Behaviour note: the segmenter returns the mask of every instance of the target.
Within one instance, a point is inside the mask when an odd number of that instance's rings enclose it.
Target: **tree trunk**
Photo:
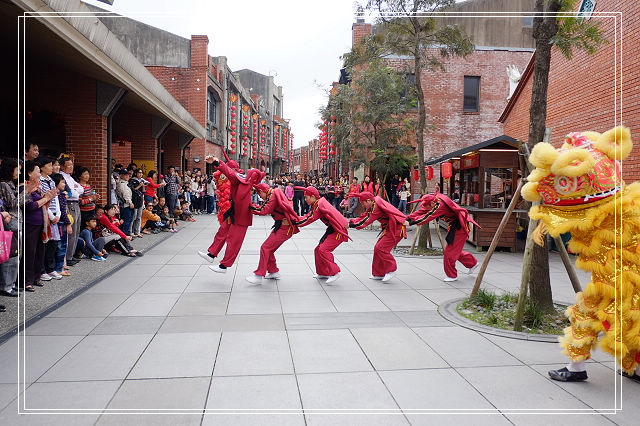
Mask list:
[[[414,48],[414,73],[415,87],[418,103],[418,116],[416,128],[417,157],[421,194],[425,194],[427,187],[426,178],[424,168],[424,131],[426,119],[426,113],[424,93],[421,84],[421,77],[422,65],[421,60],[422,54],[421,47],[419,43],[418,37],[415,37]],[[426,248],[430,241],[429,226],[420,226],[417,231],[419,233],[418,246]]]
[[[534,145],[543,140],[546,127],[547,101],[547,94],[552,44],[551,39],[558,31],[555,15],[547,15],[543,18],[538,16],[534,20],[534,37],[536,41],[532,94],[530,109],[530,119],[528,141],[529,148],[533,149]],[[546,243],[542,246],[534,245],[530,255],[524,260],[528,265],[530,275],[529,290],[531,300],[544,312],[550,312],[553,308],[552,294],[549,275],[548,250]],[[561,2],[557,0],[551,0],[548,4],[547,12],[557,12],[560,8]],[[536,0],[536,12],[543,11],[545,0]]]

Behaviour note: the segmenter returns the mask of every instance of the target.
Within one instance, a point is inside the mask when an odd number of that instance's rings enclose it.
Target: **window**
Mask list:
[[[463,111],[468,112],[475,112],[479,111],[480,78],[479,76],[464,76],[464,90],[463,107]]]
[[[523,27],[532,27],[533,25],[533,16],[523,16],[522,19],[522,23]]]
[[[280,109],[280,101],[275,97],[274,96],[273,110],[273,114],[279,116],[281,116]]]
[[[207,121],[212,123],[216,127],[218,123],[218,102],[219,102],[216,98],[216,96],[213,91],[209,90],[207,94]]]

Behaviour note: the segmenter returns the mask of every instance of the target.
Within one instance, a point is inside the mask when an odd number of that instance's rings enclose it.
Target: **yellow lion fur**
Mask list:
[[[640,359],[640,182],[626,186],[621,182],[621,190],[616,194],[600,200],[574,206],[541,205],[532,207],[529,214],[532,219],[539,220],[540,224],[534,233],[534,239],[540,242],[547,231],[553,238],[570,231],[572,237],[569,243],[569,249],[580,256],[575,260],[578,267],[592,273],[591,280],[583,291],[576,295],[576,303],[567,309],[566,314],[571,323],[559,340],[564,352],[574,361],[589,359],[591,350],[599,344],[602,349],[613,355],[626,372],[633,374]],[[566,151],[559,153],[549,144],[540,143],[534,148],[530,160],[537,168],[530,176],[522,191],[523,197],[530,201],[541,201],[538,184],[553,172],[565,172],[562,176],[574,177],[585,173],[594,163],[585,157],[586,150],[565,144]],[[619,127],[600,134],[595,132],[582,132],[596,148],[612,159],[623,159],[631,153],[632,145],[630,133],[627,128]],[[575,169],[567,170],[573,158]]]

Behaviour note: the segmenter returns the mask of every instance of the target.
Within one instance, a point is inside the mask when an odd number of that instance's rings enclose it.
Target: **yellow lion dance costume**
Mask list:
[[[539,242],[546,231],[554,237],[567,232],[572,233],[568,248],[579,255],[575,265],[592,273],[591,280],[583,291],[576,295],[576,303],[565,312],[571,323],[560,339],[561,346],[574,363],[589,359],[591,350],[596,346],[601,332],[600,347],[614,356],[625,372],[632,377],[640,359],[640,183],[625,185],[621,178],[619,161],[627,157],[633,148],[629,128],[617,127],[602,134],[595,132],[570,133],[559,151],[547,143],[537,143],[529,159],[535,167],[522,191],[523,197],[529,201],[541,201],[540,205],[532,208],[529,213],[532,219],[541,220],[535,236]]]

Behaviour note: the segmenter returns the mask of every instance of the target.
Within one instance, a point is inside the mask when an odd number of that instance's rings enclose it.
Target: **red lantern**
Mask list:
[[[413,172],[413,179],[417,181],[419,178],[419,171],[418,169],[414,169]]]
[[[429,166],[427,166],[426,168],[425,166],[425,171],[426,179],[429,180],[433,179],[433,173],[434,175],[433,167]]]
[[[443,179],[447,179],[451,178],[452,174],[452,164],[449,162],[443,162],[441,166],[441,171]]]

